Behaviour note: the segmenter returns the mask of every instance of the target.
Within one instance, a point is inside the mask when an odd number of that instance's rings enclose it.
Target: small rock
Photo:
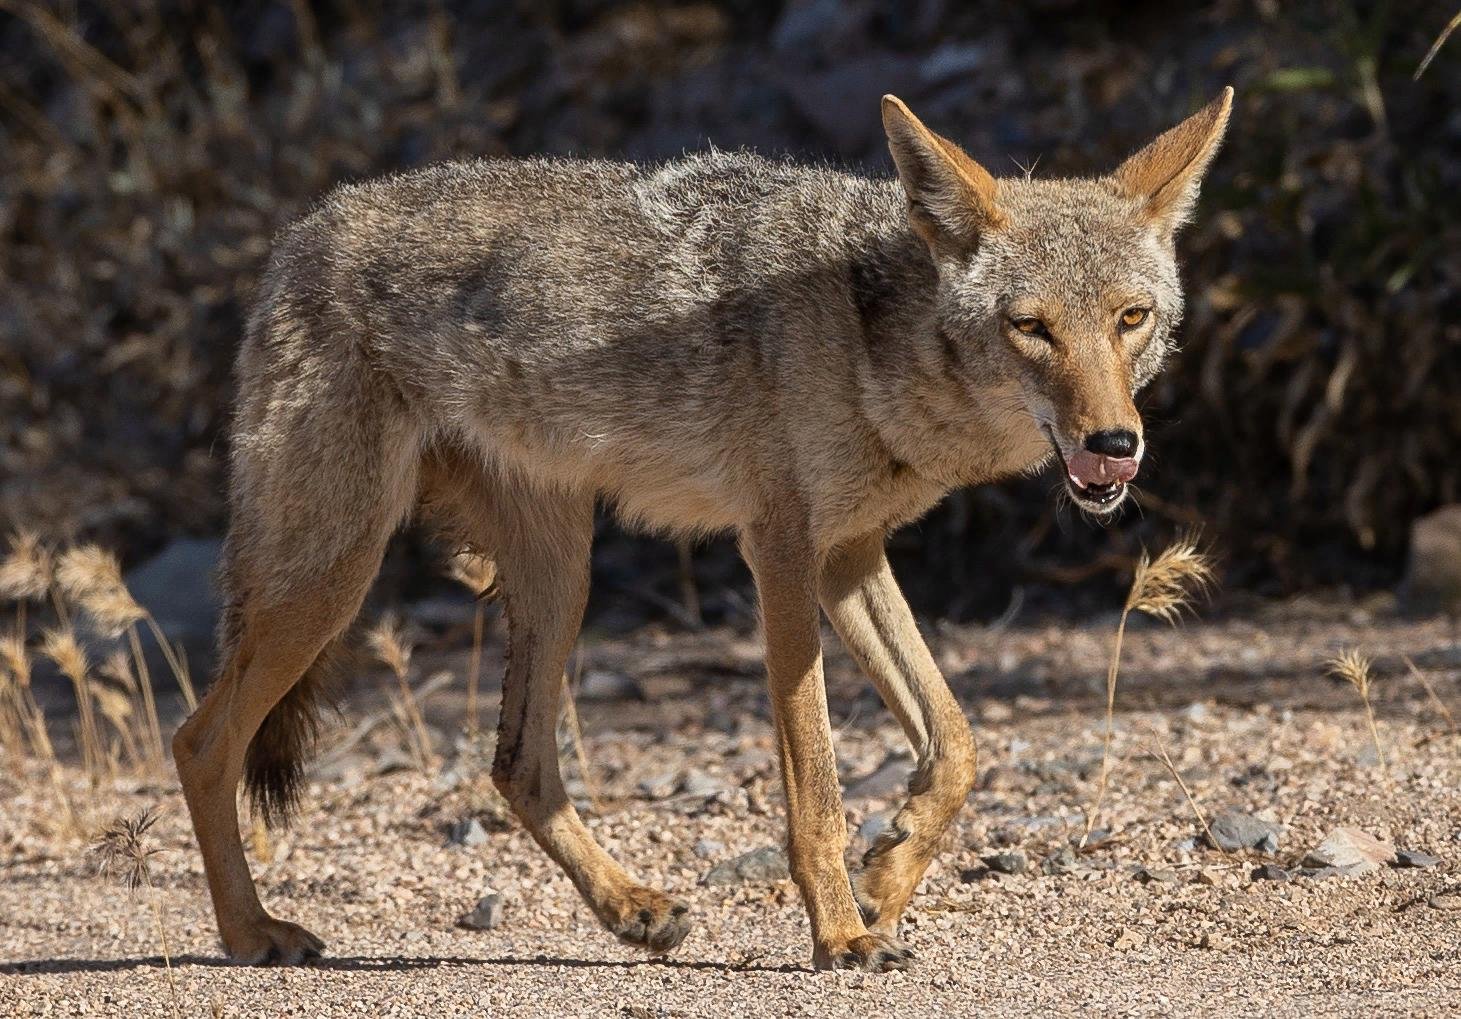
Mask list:
[[[457,924],[463,928],[477,930],[492,930],[499,926],[503,919],[505,908],[502,894],[495,892],[489,892],[480,899],[471,911],[459,917]]]
[[[721,886],[745,883],[768,883],[789,878],[788,862],[784,850],[775,846],[767,846],[749,852],[735,858],[715,865],[702,880],[703,885]]]
[[[1396,850],[1392,844],[1378,839],[1359,829],[1350,827],[1340,827],[1332,830],[1319,845],[1309,852],[1302,862],[1305,867],[1314,868],[1332,867],[1346,870],[1352,873],[1365,873],[1396,860]]]
[[[728,787],[724,781],[698,769],[690,769],[679,782],[678,789],[679,793],[688,797],[703,797],[708,798],[726,791]]]
[[[1266,880],[1270,881],[1285,882],[1290,881],[1290,873],[1282,867],[1275,864],[1267,863],[1254,868],[1250,876],[1255,881]]]
[[[1139,932],[1130,928],[1124,928],[1112,943],[1112,947],[1118,951],[1130,951],[1142,947],[1146,942],[1146,937]]]
[[[488,834],[479,819],[472,817],[453,822],[448,836],[450,844],[470,848],[485,844],[488,840]]]
[[[1179,713],[1187,720],[1194,723],[1201,723],[1211,720],[1213,713],[1210,705],[1205,702],[1193,702]]]
[[[1327,878],[1353,876],[1365,872],[1365,868],[1358,865],[1349,865],[1344,867],[1328,866],[1319,867],[1307,866],[1298,869],[1295,874],[1302,877],[1321,880]]]
[[[679,786],[679,773],[673,770],[646,777],[638,782],[636,788],[641,795],[650,799],[663,799],[673,794]]]
[[[1431,868],[1437,866],[1442,862],[1439,857],[1426,853],[1414,850],[1397,850],[1394,866],[1406,868]]]
[[[692,851],[697,858],[704,859],[709,859],[722,854],[725,850],[725,844],[719,840],[700,838],[693,844]]]
[[[1043,867],[1046,874],[1054,875],[1067,874],[1076,870],[1078,866],[1078,859],[1073,849],[1069,846],[1065,846],[1045,859]]]
[[[1176,883],[1178,878],[1177,872],[1169,869],[1140,867],[1133,875],[1134,879],[1142,883]]]
[[[1227,810],[1218,814],[1209,825],[1211,840],[1215,848],[1230,852],[1252,849],[1271,854],[1278,851],[1282,830],[1279,825],[1250,814],[1234,810]]]
[[[1027,873],[1029,866],[1027,855],[1021,850],[1015,849],[993,854],[983,857],[983,861],[990,870],[995,872],[1014,875]]]
[[[388,747],[380,752],[375,759],[372,766],[374,775],[381,776],[415,770],[418,765],[417,760],[399,748]]]
[[[880,834],[888,828],[893,818],[887,813],[875,813],[864,820],[858,829],[858,836],[869,843],[875,841]]]
[[[588,700],[611,700],[637,698],[640,692],[638,686],[632,678],[621,673],[604,670],[590,670],[583,677],[576,692],[576,698]]]

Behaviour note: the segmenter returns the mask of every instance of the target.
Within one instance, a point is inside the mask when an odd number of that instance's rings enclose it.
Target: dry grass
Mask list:
[[[466,693],[466,731],[469,736],[476,736],[480,726],[479,692],[486,603],[495,593],[496,569],[492,560],[484,556],[468,552],[459,552],[449,562],[449,575],[464,586],[472,595],[476,603],[474,608],[472,647],[468,670]]]
[[[434,757],[431,739],[414,692],[409,681],[412,647],[395,617],[385,616],[364,634],[367,646],[377,659],[388,668],[397,681],[397,690],[390,695],[392,711],[410,754],[419,770],[425,774],[432,770]]]
[[[1153,734],[1151,744],[1146,749],[1148,755],[1159,762],[1176,782],[1181,790],[1188,805],[1206,837],[1209,844],[1227,856],[1228,854],[1213,836],[1205,815],[1198,804],[1191,790],[1175,765],[1165,745],[1158,735]]]
[[[1445,721],[1447,732],[1453,734],[1460,732],[1455,718],[1428,678],[1420,670],[1409,656],[1402,656],[1402,660],[1412,675],[1421,686],[1434,706]]]
[[[102,755],[100,738],[95,719],[95,707],[89,675],[90,663],[74,632],[69,626],[64,625],[44,632],[40,646],[41,654],[52,661],[60,673],[70,681],[77,704],[79,726],[78,733],[84,769],[94,784],[101,776]]]
[[[162,850],[150,842],[146,836],[159,817],[155,808],[147,808],[133,818],[115,818],[99,835],[92,848],[99,874],[106,879],[116,881],[132,896],[145,891],[152,911],[158,941],[166,972],[172,1012],[175,1019],[180,1019],[182,1012],[176,980],[172,965],[172,952],[159,898],[151,878],[150,860]]]
[[[1326,665],[1329,674],[1344,680],[1354,687],[1364,705],[1369,730],[1378,761],[1382,769],[1387,767],[1387,759],[1380,741],[1371,700],[1372,676],[1371,672],[1372,664],[1369,658],[1355,649],[1350,649],[1337,656]]]
[[[1132,612],[1141,612],[1173,625],[1191,605],[1195,596],[1205,594],[1213,584],[1213,572],[1209,561],[1199,548],[1196,536],[1189,534],[1178,539],[1154,559],[1143,553],[1137,565],[1115,633],[1106,679],[1105,724],[1101,765],[1096,796],[1088,812],[1080,845],[1084,847],[1096,823],[1108,786],[1114,730],[1114,708],[1122,649],[1128,619]]]

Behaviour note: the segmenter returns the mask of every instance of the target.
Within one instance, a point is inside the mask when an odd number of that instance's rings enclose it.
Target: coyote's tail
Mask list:
[[[246,752],[244,783],[254,812],[271,829],[286,827],[298,805],[304,782],[305,768],[318,740],[322,713],[335,706],[337,642],[332,642],[306,673],[269,712],[250,742]]]

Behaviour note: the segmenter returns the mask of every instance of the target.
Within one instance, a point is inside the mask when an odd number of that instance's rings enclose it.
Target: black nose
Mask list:
[[[1135,433],[1126,429],[1107,429],[1092,433],[1087,438],[1085,445],[1087,450],[1094,453],[1115,458],[1126,458],[1134,456],[1139,446],[1139,439]]]

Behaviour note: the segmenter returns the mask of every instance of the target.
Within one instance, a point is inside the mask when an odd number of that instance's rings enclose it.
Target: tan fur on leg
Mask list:
[[[883,536],[879,533],[859,540],[833,554],[822,571],[821,602],[835,628],[902,725],[918,757],[918,768],[910,784],[910,796],[891,824],[869,850],[855,887],[867,922],[875,930],[891,934],[950,823],[974,784],[976,756],[969,725],[931,656],[891,572],[883,550]]]
[[[678,946],[688,933],[687,905],[633,880],[594,840],[567,796],[561,778],[556,738],[565,663],[577,635],[587,595],[593,506],[592,499],[504,489],[493,506],[500,537],[513,536],[515,540],[495,544],[499,581],[510,628],[509,651],[492,779],[534,839],[563,868],[602,924],[622,940],[660,954]]]
[[[787,806],[789,867],[805,902],[811,924],[814,948],[813,961],[818,968],[861,968],[877,970],[904,968],[912,953],[893,938],[868,932],[854,899],[843,859],[847,835],[825,694],[816,595],[817,568],[813,551],[800,529],[779,522],[748,533],[742,544],[758,588],[765,637],[768,680]]]

